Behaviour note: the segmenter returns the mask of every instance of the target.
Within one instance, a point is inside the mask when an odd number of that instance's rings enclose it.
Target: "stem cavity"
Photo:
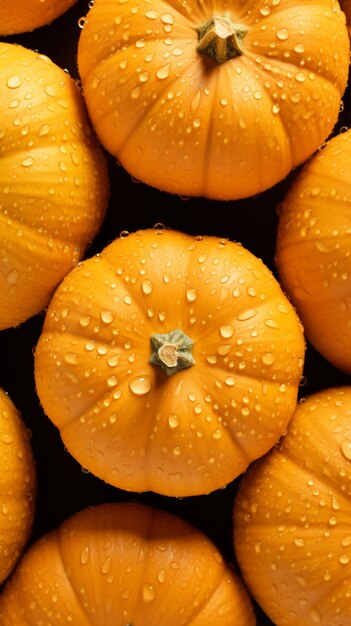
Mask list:
[[[196,28],[198,35],[198,43],[197,50],[202,53],[207,54],[219,64],[226,62],[230,59],[243,54],[242,41],[249,30],[244,26],[233,22],[229,16],[213,16],[203,25]]]
[[[180,370],[192,366],[195,362],[191,351],[193,344],[192,340],[180,330],[175,330],[164,334],[156,333],[151,336],[151,341],[152,353],[150,359],[150,363],[159,366],[169,377]]]

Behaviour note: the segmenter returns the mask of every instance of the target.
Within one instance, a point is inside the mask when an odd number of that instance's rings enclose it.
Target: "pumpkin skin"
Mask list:
[[[256,622],[249,597],[239,578],[224,561],[210,540],[199,531],[174,515],[136,504],[103,504],[80,512],[68,519],[58,528],[37,542],[29,549],[0,597],[0,625],[35,626],[48,623],[52,626],[70,622],[78,626],[90,624],[104,624],[108,626],[155,626],[161,623],[171,626],[215,626],[220,622],[224,626],[254,626]]]
[[[200,4],[194,0],[153,1],[152,6],[145,0],[138,0],[133,3],[110,0],[95,0],[80,36],[78,50],[78,67],[91,120],[102,143],[135,178],[167,192],[190,196],[202,196],[223,200],[243,198],[259,193],[283,179],[291,169],[305,161],[328,137],[338,117],[341,99],[347,83],[349,61],[349,40],[344,16],[335,0],[323,0],[306,3],[283,0],[264,3],[251,0],[240,1],[206,0]],[[197,51],[198,35],[196,28],[202,27],[211,17],[228,16],[247,32],[242,41],[242,54],[220,63]]]
[[[62,14],[75,4],[76,0],[10,0],[0,0],[0,35],[4,36],[26,32],[28,32],[47,24]]]
[[[29,434],[18,411],[9,397],[4,391],[0,388],[0,498],[1,506],[0,529],[0,583],[4,581],[12,570],[20,556],[30,535],[35,509],[36,485],[36,470],[29,438]]]
[[[304,358],[303,332],[297,316],[269,269],[241,245],[214,237],[196,237],[175,231],[155,228],[142,230],[114,241],[95,257],[84,261],[69,274],[57,290],[50,304],[35,352],[35,376],[37,392],[45,413],[59,429],[66,447],[82,466],[112,485],[133,491],[153,491],[172,496],[203,494],[224,486],[245,470],[249,463],[272,447],[284,431],[295,407]],[[150,361],[152,335],[165,335],[178,329],[193,341],[191,356],[196,363],[169,375]]]
[[[82,97],[74,81],[60,68],[45,56],[15,44],[0,43],[0,57],[1,115],[0,126],[1,148],[0,187],[0,329],[8,328],[24,321],[44,308],[62,277],[76,264],[99,229],[105,214],[108,200],[108,177],[105,157],[92,133]]]
[[[255,598],[277,626],[344,626],[351,622],[350,586],[351,582],[351,513],[350,509],[351,423],[351,386],[326,389],[315,393],[299,404],[289,426],[288,432],[277,448],[252,465],[241,481],[235,502],[234,515],[234,544],[240,568]]]
[[[279,221],[276,248],[276,264],[282,285],[296,308],[303,323],[307,338],[324,357],[339,369],[351,374],[351,336],[350,315],[351,289],[350,285],[351,267],[350,245],[351,241],[350,215],[351,205],[351,191],[348,162],[351,157],[351,132],[347,131],[335,137],[307,163],[290,188],[279,208]]]

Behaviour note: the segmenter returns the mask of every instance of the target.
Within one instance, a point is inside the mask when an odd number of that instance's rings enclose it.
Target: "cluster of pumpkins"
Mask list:
[[[35,515],[36,469],[28,432],[17,409],[5,390],[0,392],[0,577],[0,626],[90,625],[142,626],[255,626],[254,599],[276,626],[348,626],[351,619],[351,386],[328,387],[298,402],[307,341],[338,371],[351,374],[351,187],[348,162],[351,157],[351,130],[333,135],[347,85],[350,61],[349,2],[286,0],[94,0],[81,19],[77,63],[81,86],[47,56],[6,39],[47,24],[72,7],[75,0],[0,0],[0,332],[20,325],[42,311],[45,317],[34,355],[35,389],[44,413],[58,429],[66,450],[87,470],[106,483],[135,494],[148,491],[174,498],[207,495],[240,478],[233,508],[233,542],[238,568],[229,565],[208,537],[177,516],[136,503],[103,504],[82,510],[26,549]],[[264,262],[240,243],[208,234],[196,235],[159,226],[122,234],[93,256],[85,255],[109,211],[110,175],[107,156],[117,159],[129,175],[162,192],[232,203],[269,190],[296,169],[296,175],[279,205],[275,257],[278,279]]]

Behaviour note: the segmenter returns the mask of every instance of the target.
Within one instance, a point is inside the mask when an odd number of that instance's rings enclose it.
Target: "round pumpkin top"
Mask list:
[[[341,100],[347,82],[349,63],[349,40],[344,15],[337,2],[322,0],[308,3],[289,0],[274,0],[268,3],[237,0],[233,1],[156,0],[151,4],[139,0],[133,3],[111,0],[96,0],[87,15],[78,45],[78,67],[91,120],[102,143],[134,177],[162,190],[182,195],[203,196],[224,200],[252,196],[274,185],[314,152],[330,134],[338,118]]]
[[[28,32],[47,24],[62,14],[74,4],[77,0],[0,0],[0,35],[5,36],[20,33]]]
[[[57,290],[50,304],[35,354],[36,387],[44,411],[58,427],[66,447],[83,466],[109,483],[133,491],[152,491],[179,496],[207,493],[225,485],[243,471],[249,463],[272,447],[284,431],[295,407],[304,358],[303,332],[296,314],[269,269],[257,258],[239,244],[215,237],[196,237],[175,231],[155,228],[137,232],[115,240],[98,255],[81,263],[66,278]]]
[[[351,239],[350,214],[351,206],[351,193],[349,169],[348,163],[351,159],[351,130],[334,137],[305,165],[293,183],[279,207],[279,219],[276,249],[276,263],[280,279],[300,315],[307,337],[318,351],[335,366],[346,372],[351,373],[351,358],[350,347],[351,341],[350,308],[351,289],[350,285],[351,267],[350,245]]]
[[[0,388],[0,582],[4,581],[13,568],[22,552],[31,531],[35,507],[36,485],[36,473],[33,456],[30,444],[30,434],[27,430],[18,411],[9,397],[4,391]]]
[[[224,561],[214,544],[202,533],[174,515],[136,504],[105,504],[80,511],[31,547],[0,597],[0,625],[36,626],[49,623],[53,626],[69,623],[79,626],[94,624],[140,626],[162,624],[169,626],[217,626],[219,621],[224,626],[254,626],[255,620],[250,600],[242,583]]]
[[[350,586],[351,582],[351,510],[350,506],[351,486],[351,386],[326,389],[313,394],[299,404],[289,426],[287,434],[277,448],[251,466],[240,485],[234,509],[234,532],[236,552],[241,570],[251,590],[263,609],[277,626],[310,626],[315,623],[324,626],[343,626],[351,622]]]
[[[44,308],[62,277],[77,263],[101,225],[108,202],[108,180],[106,162],[89,124],[83,99],[73,79],[47,57],[22,46],[0,42],[0,82],[1,104],[0,135],[1,141],[0,172],[0,329],[8,328],[24,321]]]

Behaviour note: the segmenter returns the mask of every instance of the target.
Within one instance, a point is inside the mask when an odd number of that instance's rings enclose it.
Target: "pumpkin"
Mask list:
[[[317,153],[302,170],[279,207],[279,222],[276,249],[276,264],[281,282],[297,310],[304,325],[306,336],[318,351],[329,361],[339,369],[351,373],[351,327],[350,322],[351,288],[350,284],[351,270],[351,258],[350,254],[351,236],[350,218],[351,204],[351,189],[348,162],[351,157],[351,132],[347,131],[333,138],[324,149]]]
[[[34,460],[29,438],[29,431],[27,430],[20,414],[10,398],[4,391],[0,388],[0,583],[5,580],[16,564],[30,535],[35,511],[36,481],[36,472]]]
[[[273,0],[269,2],[213,0],[154,0],[151,4],[145,0],[126,1],[96,0],[87,14],[78,47],[78,67],[91,120],[102,143],[136,179],[167,192],[190,196],[202,196],[223,200],[252,196],[274,185],[312,154],[330,134],[338,117],[341,100],[347,82],[349,62],[349,40],[344,16],[335,0],[321,0],[307,3],[289,0]]]
[[[42,310],[47,304],[55,288],[62,278],[80,259],[101,225],[108,202],[108,180],[106,159],[97,142],[89,124],[82,96],[70,76],[45,56],[16,44],[0,43],[0,82],[1,104],[0,134],[1,142],[0,197],[0,329],[17,325]]]
[[[37,28],[47,24],[62,14],[75,4],[76,0],[0,0],[0,35],[4,36],[31,31]]]
[[[277,447],[252,465],[240,483],[234,506],[234,545],[241,571],[256,599],[277,626],[345,626],[351,622],[350,586],[351,582],[351,512],[350,507],[351,485],[351,386],[324,389],[314,393],[299,404],[289,426],[288,432]]]
[[[130,626],[166,624],[170,626],[235,626],[254,626],[256,622],[249,597],[242,583],[232,569],[225,562],[213,543],[201,532],[174,515],[140,505],[127,504],[103,504],[86,509],[69,518],[58,528],[39,540],[29,549],[0,597],[0,624],[4,626],[11,624],[18,626],[58,625],[69,623],[79,626],[90,624]]]
[[[196,237],[172,230],[154,228],[142,230],[115,240],[98,255],[79,264],[65,279],[56,291],[49,305],[41,334],[35,350],[35,376],[37,392],[45,413],[59,429],[65,446],[82,466],[108,483],[130,491],[153,491],[172,496],[203,494],[224,486],[245,470],[249,463],[273,446],[285,430],[295,408],[304,359],[304,337],[298,317],[269,269],[257,258],[239,244],[212,236]]]

